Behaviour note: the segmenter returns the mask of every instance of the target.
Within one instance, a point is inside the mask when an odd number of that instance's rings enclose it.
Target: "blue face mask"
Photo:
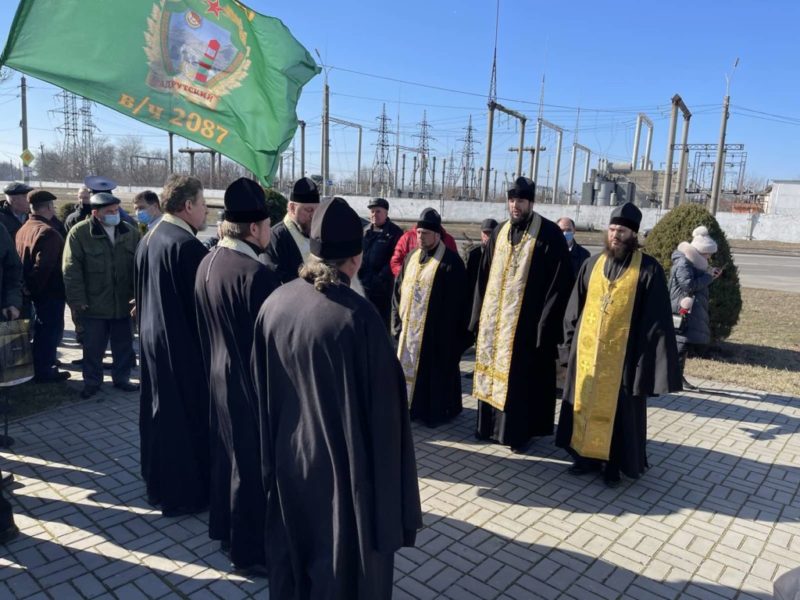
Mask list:
[[[574,239],[574,232],[570,231],[567,231],[563,232],[565,238],[568,243],[572,242]]]
[[[144,209],[140,209],[136,211],[136,216],[137,220],[140,224],[147,225],[151,223],[153,219],[152,215]]]
[[[120,213],[110,214],[104,215],[103,220],[104,225],[112,227],[119,225],[120,221]]]

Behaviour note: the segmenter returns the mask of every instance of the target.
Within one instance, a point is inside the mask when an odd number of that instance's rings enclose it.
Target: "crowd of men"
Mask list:
[[[11,320],[24,310],[34,316],[35,379],[41,381],[64,380],[55,353],[63,332],[65,302],[81,329],[83,398],[95,396],[103,380],[103,354],[111,343],[113,385],[124,391],[140,391],[141,470],[149,502],[170,517],[209,510],[209,533],[229,555],[235,570],[268,576],[274,598],[389,598],[394,552],[403,545],[413,545],[421,514],[410,420],[435,428],[462,412],[461,357],[469,347],[476,347],[472,394],[478,401],[476,438],[524,452],[535,437],[554,434],[558,364],[567,369],[555,442],[573,456],[572,475],[601,471],[609,487],[645,471],[646,397],[682,389],[670,303],[662,267],[638,248],[641,212],[631,203],[613,209],[603,252],[593,257],[575,242],[573,220],[550,221],[534,210],[535,184],[522,176],[508,189],[508,221],[481,223],[481,241],[462,259],[437,210],[427,208],[405,234],[389,217],[390,204],[381,197],[369,202],[370,221],[365,224],[343,198],[322,201],[315,182],[305,177],[295,182],[283,221],[271,225],[263,188],[249,178],[236,180],[226,189],[218,242],[210,251],[196,236],[205,228],[208,212],[201,183],[194,177],[173,175],[160,193],[144,192],[135,198],[136,221],[122,211],[111,181],[90,177],[79,193],[81,203],[61,230],[53,212],[54,195],[19,184],[7,187],[0,228],[3,313]],[[141,387],[131,381],[134,323],[139,329]],[[0,519],[11,510],[0,494]]]

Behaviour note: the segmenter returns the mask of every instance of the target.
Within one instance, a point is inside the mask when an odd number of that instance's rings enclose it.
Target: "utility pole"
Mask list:
[[[174,157],[173,142],[174,134],[171,130],[169,133],[168,131],[169,151],[169,172],[170,174],[174,173]]]
[[[400,144],[400,124],[399,107],[398,103],[397,122],[396,137],[394,171],[394,188],[397,189],[397,179],[398,173],[400,166],[399,160]]]
[[[323,186],[322,195],[326,197],[329,174],[329,88],[327,81],[327,71],[326,73],[323,97],[323,112],[322,125],[323,129],[322,136],[322,168]]]
[[[443,157],[442,162],[442,176],[441,191],[442,199],[446,198],[445,197],[445,175],[446,171],[447,159]]]
[[[401,194],[404,189],[405,173],[406,167],[405,162],[406,164],[406,155],[404,152],[402,155],[402,174],[401,179],[400,190]]]
[[[730,98],[729,93],[731,80],[739,61],[738,57],[736,58],[730,78],[726,75],[726,94],[723,101],[723,106],[720,129],[720,135],[717,149],[717,153],[710,202],[710,211],[712,215],[716,215],[719,204],[719,197],[724,177],[724,160],[725,142],[727,121],[729,116],[729,110]]]
[[[304,120],[300,120],[299,123],[301,131],[301,135],[300,166],[300,172],[301,178],[305,177],[305,131],[306,123]]]
[[[25,152],[28,148],[28,138],[27,115],[27,88],[25,76],[22,76],[20,85],[21,95],[21,117],[22,139],[22,151]],[[23,164],[23,181],[28,184],[29,178],[29,169]]]
[[[675,139],[677,124],[677,113],[679,109],[683,112],[684,118],[684,131],[688,133],[688,122],[691,117],[691,114],[683,100],[677,93],[671,98],[672,105],[670,126],[669,130],[664,182],[662,200],[662,208],[670,208],[672,204],[671,192],[672,176],[673,155],[675,146]]]
[[[317,55],[324,70],[324,81],[323,96],[322,117],[321,154],[322,187],[322,195],[326,197],[329,177],[329,99],[328,70],[324,65],[319,51],[315,49]]]

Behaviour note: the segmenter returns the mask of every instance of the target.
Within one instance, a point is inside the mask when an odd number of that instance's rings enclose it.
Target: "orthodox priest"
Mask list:
[[[272,228],[271,242],[265,253],[261,255],[261,261],[273,268],[278,275],[282,283],[286,283],[298,277],[298,270],[308,257],[309,253],[309,234],[312,218],[320,202],[320,195],[316,184],[311,178],[303,177],[295,182],[287,207],[287,212],[283,220]]]
[[[148,232],[137,248],[135,259],[135,286],[141,350],[141,386],[140,409],[141,467],[150,503],[161,507],[164,517],[200,512],[208,506],[209,464],[209,396],[198,331],[194,295],[195,278],[199,264],[208,252],[195,234],[205,228],[207,209],[200,180],[190,176],[172,175],[165,184],[161,197],[165,214],[156,227]]]
[[[393,308],[393,324],[395,337],[399,340],[397,354],[404,372],[412,419],[418,419],[430,427],[443,423],[462,411],[461,379],[459,364],[462,353],[470,345],[468,328],[471,305],[464,263],[458,255],[443,244],[441,233],[441,218],[434,209],[425,209],[416,225],[418,247],[406,257],[403,269],[395,282]]]
[[[200,263],[195,282],[198,322],[205,372],[208,376],[211,401],[211,453],[209,535],[228,549],[235,569],[241,572],[257,572],[264,568],[264,522],[265,500],[261,479],[258,410],[249,366],[255,319],[265,299],[280,283],[275,274],[258,261],[258,256],[270,242],[270,222],[264,190],[253,179],[239,178],[227,188],[224,197],[225,212],[220,227],[222,238],[211,252]]]
[[[558,446],[566,448],[575,460],[570,473],[577,475],[604,469],[604,481],[612,487],[620,483],[620,471],[631,478],[638,478],[648,467],[645,449],[647,397],[681,390],[681,380],[670,300],[663,269],[657,261],[639,250],[637,234],[641,220],[641,211],[630,202],[613,209],[603,252],[587,260],[580,269],[564,318],[564,342],[560,349],[562,364],[567,364],[567,375],[556,440]]]
[[[360,267],[362,247],[362,226],[359,217],[342,198],[335,198],[317,211],[311,225],[310,257],[297,279],[276,290],[263,305],[256,321],[252,369],[260,411],[262,470],[266,496],[266,547],[270,596],[278,599],[379,600],[392,598],[394,552],[402,546],[412,546],[421,523],[420,501],[403,374],[382,320],[370,302],[348,287]]]
[[[535,184],[527,177],[518,177],[508,192],[508,207],[511,219],[493,230],[482,260],[477,282],[470,329],[477,334],[473,395],[478,399],[477,438],[490,440],[509,446],[516,451],[524,451],[533,436],[552,434],[555,413],[557,345],[561,342],[563,316],[573,279],[566,241],[557,225],[534,211]]]

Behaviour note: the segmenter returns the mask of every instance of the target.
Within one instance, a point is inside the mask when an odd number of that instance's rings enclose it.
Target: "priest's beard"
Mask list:
[[[627,240],[622,242],[622,245],[614,247],[611,246],[607,235],[604,240],[604,252],[607,258],[617,261],[623,261],[638,248],[638,240],[636,236],[632,236]]]
[[[532,211],[532,207],[526,212],[522,213],[517,217],[510,217],[510,221],[512,225],[519,225],[527,222],[531,215]]]

